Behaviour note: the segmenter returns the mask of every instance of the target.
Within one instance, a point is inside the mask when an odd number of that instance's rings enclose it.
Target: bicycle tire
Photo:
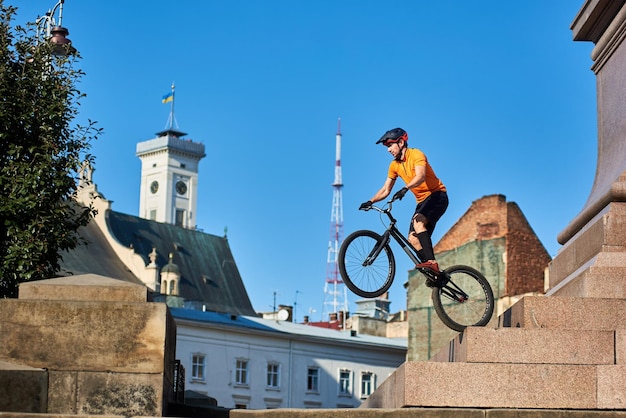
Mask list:
[[[364,262],[368,256],[382,240],[382,236],[375,232],[367,230],[358,230],[346,237],[341,246],[338,255],[339,270],[345,285],[356,295],[366,298],[374,298],[383,294],[391,287],[395,274],[395,260],[391,248],[386,243],[374,261],[365,267]]]
[[[457,265],[445,269],[444,272],[449,279],[447,283],[441,287],[434,287],[431,295],[434,309],[441,321],[450,328],[461,333],[467,326],[485,326],[491,319],[494,309],[494,298],[492,289],[486,278],[477,270],[467,266]],[[462,302],[450,297],[449,292],[456,286],[468,295],[468,299]]]

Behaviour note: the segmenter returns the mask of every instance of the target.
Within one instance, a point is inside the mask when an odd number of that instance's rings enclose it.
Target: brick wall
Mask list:
[[[452,250],[466,243],[477,240],[497,238],[507,235],[507,208],[506,197],[502,195],[490,195],[473,202],[469,209],[466,212],[445,234],[434,247],[435,253],[443,252]]]
[[[508,226],[507,243],[507,258],[506,287],[508,296],[513,296],[531,292],[542,292],[544,288],[544,272],[551,258],[547,251],[534,232],[517,204],[509,201],[507,215]]]
[[[504,195],[497,194],[483,197],[473,202],[471,206],[467,211],[438,242],[434,248],[436,254],[442,253],[456,249],[470,242],[489,240],[505,237],[506,241],[506,253],[501,255],[506,259],[505,280],[503,292],[500,296],[512,296],[530,292],[543,292],[544,272],[551,258],[527,221],[521,210],[515,202],[507,202]],[[480,260],[476,260],[475,266]]]

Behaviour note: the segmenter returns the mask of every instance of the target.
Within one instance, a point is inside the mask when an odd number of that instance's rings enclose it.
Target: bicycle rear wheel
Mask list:
[[[446,269],[443,273],[447,275],[446,279],[449,279],[445,285],[433,288],[431,295],[435,311],[443,323],[453,330],[461,332],[468,326],[485,326],[490,320],[494,310],[494,296],[488,281],[479,271],[467,266],[456,265]]]
[[[389,289],[393,281],[395,273],[395,260],[389,244],[385,244],[382,249],[377,246],[382,242],[382,237],[373,231],[359,230],[346,237],[341,246],[338,255],[338,262],[340,274],[345,284],[353,293],[365,298],[372,298],[380,296]]]

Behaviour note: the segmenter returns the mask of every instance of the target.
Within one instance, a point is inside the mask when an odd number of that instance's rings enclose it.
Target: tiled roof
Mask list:
[[[61,267],[60,276],[64,276],[88,274],[94,274],[139,284],[143,284],[140,279],[135,276],[117,256],[109,244],[102,232],[93,220],[86,227],[81,227],[78,231],[81,237],[88,242],[85,244],[79,244],[74,250],[61,253],[63,259],[60,263]]]
[[[173,262],[178,266],[181,276],[179,284],[179,294],[185,301],[186,306],[195,307],[202,307],[206,310],[231,314],[256,316],[234,259],[227,238],[217,236],[164,223],[157,222],[109,210],[106,214],[106,221],[110,232],[122,246],[134,249],[134,252],[143,258],[146,265],[150,262],[148,256],[155,247],[157,254],[156,264],[161,268],[168,264],[169,254],[173,253]],[[123,264],[118,258],[95,223],[91,222],[87,227],[80,230],[82,235],[89,241],[89,245],[79,247],[68,254],[64,254],[63,269],[74,274],[83,274],[92,273],[134,282],[141,282]]]

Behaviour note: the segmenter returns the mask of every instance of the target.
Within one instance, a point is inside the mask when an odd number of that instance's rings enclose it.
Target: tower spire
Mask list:
[[[334,181],[332,185],[333,191],[333,197],[331,215],[330,236],[328,249],[327,266],[327,271],[324,291],[325,295],[323,315],[323,320],[327,319],[330,313],[337,313],[342,310],[344,314],[339,316],[345,320],[348,306],[347,303],[347,291],[338,273],[338,263],[337,265],[339,247],[343,236],[342,181],[341,164],[341,119],[338,117],[338,125],[336,137],[336,157],[334,173]],[[326,309],[328,305],[332,308],[330,310]]]

